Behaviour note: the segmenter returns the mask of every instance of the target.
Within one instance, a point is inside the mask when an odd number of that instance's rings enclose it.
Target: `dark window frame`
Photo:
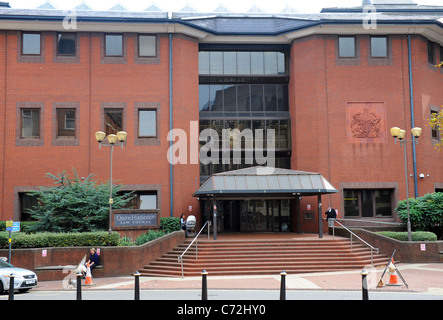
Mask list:
[[[78,47],[77,49],[79,39],[77,33],[73,32],[57,32],[55,42],[56,40],[56,52],[57,56],[64,57],[73,57],[77,56],[78,52]],[[60,37],[64,36],[62,35],[73,35],[74,37],[74,53],[61,53],[60,50]]]
[[[344,217],[347,218],[393,218],[393,211],[395,208],[394,203],[395,189],[391,188],[343,188],[343,199]],[[377,208],[376,193],[376,192],[380,191],[389,191],[390,201],[390,215],[377,215]],[[346,212],[346,204],[347,198],[346,192],[352,192],[357,193],[357,197],[358,215],[353,215]],[[371,204],[370,208],[369,208],[372,212],[370,216],[365,213],[368,208],[364,203],[365,194],[370,193],[371,198],[370,200]]]
[[[337,50],[339,60],[340,59],[353,59],[357,58],[357,37],[355,36],[346,36],[342,35],[344,36],[338,36],[337,44],[338,48],[338,52]],[[353,39],[354,47],[354,52],[352,56],[343,56],[341,53],[341,49],[342,45],[340,43],[340,39]]]
[[[158,53],[157,42],[157,35],[147,34],[138,34],[137,37],[137,56],[140,58],[153,58],[157,57]],[[146,37],[153,37],[154,39],[154,54],[152,55],[141,55],[140,52],[141,49],[140,42],[141,37]]]

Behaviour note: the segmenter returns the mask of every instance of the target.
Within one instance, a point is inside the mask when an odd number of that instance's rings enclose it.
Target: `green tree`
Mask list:
[[[109,199],[110,187],[109,182],[105,184],[100,184],[93,180],[92,174],[85,178],[79,178],[75,169],[73,169],[74,174],[74,178],[71,179],[67,176],[65,171],[55,175],[47,173],[47,177],[51,178],[56,186],[52,187],[41,187],[40,190],[28,192],[28,195],[35,196],[38,200],[38,204],[27,212],[38,222],[32,227],[32,231],[43,232],[41,231],[56,232],[87,232],[107,229],[109,217]],[[133,193],[127,193],[123,195],[118,195],[119,185],[113,185],[113,209],[121,208],[130,201]]]
[[[441,106],[441,108],[440,112],[436,113],[432,113],[428,125],[429,125],[434,129],[438,130],[440,134],[440,142],[436,144],[435,143],[435,148],[439,149],[439,152],[443,146],[443,106]],[[443,61],[439,64],[435,65],[436,68],[443,68]]]
[[[409,205],[410,207],[409,212],[412,230],[434,232],[440,239],[443,235],[443,193],[439,192],[434,192],[436,193],[427,194],[422,197],[409,199]],[[397,208],[395,209],[403,223],[407,223],[407,207],[406,200],[399,201]]]

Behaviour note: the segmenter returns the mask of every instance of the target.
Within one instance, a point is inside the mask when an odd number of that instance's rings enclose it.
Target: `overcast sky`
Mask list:
[[[326,7],[342,7],[357,6],[361,5],[362,0],[270,0],[225,0],[221,1],[195,0],[112,0],[78,0],[74,1],[60,0],[51,0],[50,2],[58,9],[69,10],[84,2],[90,6],[93,10],[106,10],[117,4],[121,4],[130,11],[142,11],[151,5],[154,4],[165,11],[178,11],[187,5],[192,7],[201,12],[211,12],[220,5],[222,5],[232,12],[246,12],[255,5],[266,12],[273,13],[278,13],[288,6],[299,12],[315,13]],[[35,8],[47,2],[46,0],[8,0],[12,8]],[[443,0],[415,0],[417,4],[439,5],[443,5]]]

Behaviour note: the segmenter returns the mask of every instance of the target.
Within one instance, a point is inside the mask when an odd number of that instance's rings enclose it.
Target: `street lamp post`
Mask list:
[[[123,149],[123,144],[127,137],[127,133],[123,131],[120,131],[115,134],[109,134],[107,137],[109,143],[110,149],[110,185],[109,208],[109,233],[113,232],[111,226],[112,210],[113,198],[112,199],[113,179],[113,156],[114,146],[118,140],[121,144],[121,148]],[[95,133],[96,140],[99,144],[99,148],[101,148],[101,144],[107,135],[103,131],[99,131]]]
[[[404,149],[405,176],[406,189],[407,215],[407,221],[408,241],[411,241],[411,225],[410,221],[409,202],[409,197],[408,176],[407,156],[406,147],[406,142],[411,142],[417,144],[418,140],[417,140],[420,136],[422,132],[421,128],[416,127],[411,130],[413,136],[413,140],[405,140],[406,131],[401,129],[397,127],[390,128],[390,132],[395,141],[399,140],[401,145],[403,145]]]

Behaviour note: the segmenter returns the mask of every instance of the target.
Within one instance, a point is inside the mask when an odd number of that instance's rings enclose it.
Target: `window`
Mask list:
[[[22,36],[22,54],[25,55],[40,55],[41,53],[41,34],[39,33],[23,33]]]
[[[241,75],[245,76],[258,75],[286,75],[286,56],[284,52],[274,51],[205,51],[201,51],[199,54],[199,75]]]
[[[438,61],[438,64],[443,62],[443,46],[440,46],[440,61]]]
[[[22,109],[21,112],[21,138],[39,138],[40,136],[40,110],[38,109]]]
[[[126,209],[138,209],[151,210],[155,210],[158,208],[157,203],[157,193],[155,192],[148,192],[144,191],[142,192],[136,192],[133,197],[125,206]]]
[[[123,56],[123,35],[119,34],[109,34],[105,35],[105,56]]]
[[[57,38],[57,51],[58,55],[76,55],[76,34],[74,33],[58,33]]]
[[[352,58],[356,57],[356,48],[355,37],[339,37],[338,43],[339,49],[339,57],[342,58]]]
[[[123,130],[123,109],[104,109],[104,126],[106,135],[112,134],[116,134],[118,132]]]
[[[360,190],[354,189],[343,189],[344,205],[345,217],[364,217],[368,218],[377,217],[388,217],[392,216],[392,189],[364,189]]]
[[[156,110],[139,110],[139,114],[138,135],[140,137],[156,137],[157,135],[156,122],[157,122],[156,115]]]
[[[434,139],[440,141],[440,133],[439,126],[434,126],[436,127],[431,127],[431,135],[432,139]],[[438,111],[432,110],[431,111],[431,116],[436,116],[438,115]]]
[[[371,57],[376,58],[384,58],[388,57],[388,44],[387,37],[371,37]]]
[[[435,64],[435,55],[434,44],[433,42],[428,40],[427,43],[428,59],[428,63],[433,64]]]
[[[75,130],[76,126],[75,119],[75,109],[57,109],[57,138],[60,137],[75,137]]]
[[[148,35],[139,35],[138,42],[139,40],[138,50],[139,48],[139,56],[142,57],[152,57],[156,56],[156,36]]]

